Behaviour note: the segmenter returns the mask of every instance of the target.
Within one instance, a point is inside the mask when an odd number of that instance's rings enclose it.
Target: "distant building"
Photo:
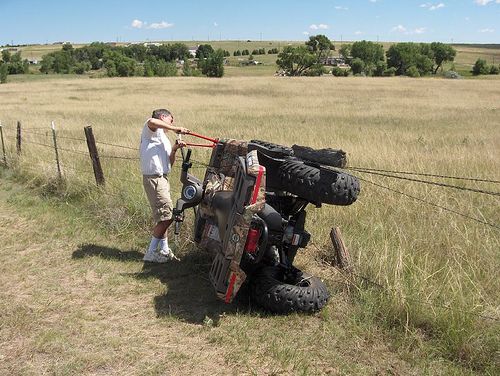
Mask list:
[[[189,53],[193,58],[196,57],[196,51],[197,53],[198,46],[196,47],[190,47],[188,48],[189,52]]]
[[[345,60],[344,58],[336,57],[325,57],[327,58],[322,58],[320,62],[324,65],[335,66],[342,66],[346,65]]]

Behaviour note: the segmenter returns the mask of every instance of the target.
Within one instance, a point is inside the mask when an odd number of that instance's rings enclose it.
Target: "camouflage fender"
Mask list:
[[[230,266],[231,271],[228,276],[228,288],[224,297],[226,303],[231,302],[246,278],[246,274],[240,269],[240,264],[253,215],[257,213],[264,208],[265,202],[265,167],[258,165],[257,151],[252,151],[247,154],[246,162],[247,164],[247,173],[256,178],[254,188],[248,200],[250,205],[245,206],[243,213],[236,215],[229,243],[225,250],[223,250],[225,258],[232,260]]]

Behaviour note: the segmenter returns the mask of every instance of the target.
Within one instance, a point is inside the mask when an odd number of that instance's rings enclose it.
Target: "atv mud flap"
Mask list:
[[[228,220],[224,229],[219,229],[224,235],[221,241],[222,245],[215,257],[210,272],[210,279],[216,291],[218,297],[228,303],[233,300],[246,278],[246,273],[239,267],[242,257],[253,215],[262,210],[265,204],[265,168],[259,165],[256,150],[247,154],[246,159],[239,158],[234,178],[232,204]]]

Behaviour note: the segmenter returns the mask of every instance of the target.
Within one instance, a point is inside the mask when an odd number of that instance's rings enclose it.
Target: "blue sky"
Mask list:
[[[374,0],[267,0],[250,0],[240,1],[220,0],[204,1],[188,0],[164,1],[94,0],[79,1],[67,0],[0,0],[0,44],[52,43],[56,41],[85,42],[97,41],[200,40],[306,40],[309,35],[324,34],[333,40],[427,41],[437,41],[463,43],[500,43],[500,0],[422,0],[418,1]]]

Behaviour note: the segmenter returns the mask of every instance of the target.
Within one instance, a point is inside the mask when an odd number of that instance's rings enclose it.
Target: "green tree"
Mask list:
[[[0,62],[0,83],[7,83],[8,69],[7,63],[3,62]]]
[[[224,73],[224,53],[222,49],[218,49],[208,56],[206,60],[202,62],[202,66],[201,67],[202,73],[208,77],[223,77]]]
[[[71,43],[64,43],[61,50],[66,51],[71,53],[74,49]]]
[[[185,60],[183,65],[182,72],[182,76],[192,76],[193,69],[191,66],[189,61],[187,60]]]
[[[347,63],[349,63],[351,58],[351,49],[352,45],[350,44],[344,44],[340,47],[339,52],[340,56],[342,56]]]
[[[406,74],[408,69],[413,66],[417,69],[420,75],[424,75],[432,72],[433,58],[433,52],[429,45],[416,43],[407,42],[405,43],[398,43],[391,46],[386,53],[388,67],[392,67],[396,68],[396,74],[401,75]]]
[[[155,64],[155,59],[151,57],[147,57],[144,63],[144,76],[147,77],[153,77],[155,74],[154,66]]]
[[[64,74],[70,73],[71,69],[75,62],[70,52],[66,50],[67,51],[60,51],[56,53],[54,53],[54,56],[53,69],[55,73],[66,73]]]
[[[3,49],[5,50],[2,50],[2,59],[4,63],[9,63],[11,60],[11,53],[7,49]]]
[[[117,74],[121,77],[126,77],[133,76],[135,72],[136,68],[136,61],[133,59],[123,56],[117,61],[115,61]]]
[[[487,63],[484,59],[479,59],[481,58],[477,59],[473,67],[472,71],[474,75],[484,75],[489,74],[489,71],[490,69]]]
[[[177,74],[177,67],[175,63],[173,62],[166,62],[162,60],[159,60],[155,66],[155,75],[158,76],[163,77],[167,77],[176,76]]]
[[[47,74],[52,71],[53,71],[53,66],[55,59],[53,55],[51,54],[47,54],[42,57],[41,63],[40,72]]]
[[[90,62],[86,61],[85,62],[81,62],[77,63],[73,66],[73,72],[77,74],[83,74],[91,69],[91,65]]]
[[[420,73],[417,67],[415,66],[411,66],[406,70],[405,74],[410,77],[420,77]]]
[[[295,47],[291,46],[287,46],[278,54],[278,58],[275,64],[284,71],[285,75],[292,76],[297,76],[306,75],[307,71],[313,68],[313,67],[318,61],[318,56],[305,46],[301,46]]]
[[[450,45],[439,42],[433,42],[430,46],[433,53],[435,67],[434,68],[433,73],[436,74],[439,68],[442,68],[443,63],[448,62],[453,62],[456,56],[456,50]]]
[[[363,40],[364,41],[354,42],[350,47],[350,55],[353,59],[357,58],[363,61],[365,68],[365,73],[370,76],[372,72],[376,68],[378,61],[384,61],[384,53],[383,46],[372,42]]]
[[[196,58],[201,59],[208,58],[214,51],[213,47],[209,44],[203,44],[199,46],[198,47],[196,51]]]
[[[109,61],[108,59],[104,65],[105,69],[106,68],[108,78],[109,77],[113,77],[117,76],[117,74],[116,65],[114,61],[110,59]]]
[[[387,69],[387,65],[385,61],[381,60],[376,63],[376,64],[374,72],[374,75],[379,77],[384,76],[384,73]]]
[[[500,72],[500,67],[496,65],[491,65],[490,68],[489,74],[496,75],[498,75]]]
[[[312,53],[316,54],[318,63],[322,59],[328,57],[330,51],[335,49],[334,45],[331,42],[327,36],[323,35],[316,35],[314,36],[310,36],[308,41],[305,42],[305,44]]]
[[[355,74],[360,74],[364,71],[365,67],[365,64],[362,59],[358,58],[354,58],[351,63],[351,69],[354,75]]]

